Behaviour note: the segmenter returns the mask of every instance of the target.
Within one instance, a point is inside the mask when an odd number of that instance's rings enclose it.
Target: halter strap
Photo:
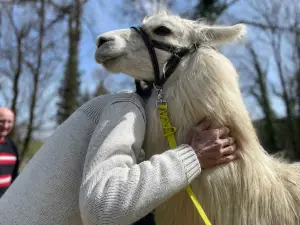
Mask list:
[[[193,52],[201,45],[195,44],[189,47],[179,47],[169,44],[161,42],[156,40],[152,40],[143,28],[139,27],[134,27],[130,27],[138,32],[141,36],[148,50],[151,59],[155,77],[155,79],[153,83],[157,86],[162,86],[166,81],[170,77],[177,67],[181,59],[186,55]],[[167,61],[164,65],[162,74],[160,73],[159,66],[155,50],[155,48],[172,53],[172,55]],[[143,81],[148,84],[148,89],[143,89],[140,82],[136,80],[136,84],[137,92],[138,93],[143,96],[150,96],[152,88],[151,82]]]
[[[151,42],[151,40],[148,35],[142,28],[138,27],[130,27],[132,28],[138,32],[141,36],[145,44],[148,49],[152,63],[155,77],[155,82],[156,80],[159,84],[160,82],[160,74],[158,62],[157,57],[155,51]]]

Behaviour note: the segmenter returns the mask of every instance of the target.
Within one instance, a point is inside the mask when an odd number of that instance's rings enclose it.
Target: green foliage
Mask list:
[[[80,6],[76,5],[78,7],[76,11],[69,16],[68,25],[68,36],[69,42],[68,59],[66,64],[65,69],[64,77],[58,92],[60,97],[58,104],[57,117],[57,123],[60,124],[64,121],[79,107],[80,103],[80,78],[78,56],[79,58],[79,45],[81,30],[81,24],[80,19],[81,13]]]
[[[79,83],[80,73],[76,71],[74,63],[71,62],[66,65],[65,75],[63,79],[60,87],[58,91],[60,99],[57,105],[58,105],[57,118],[57,123],[59,124],[66,120],[78,107],[80,103],[79,102],[79,91],[80,81]]]

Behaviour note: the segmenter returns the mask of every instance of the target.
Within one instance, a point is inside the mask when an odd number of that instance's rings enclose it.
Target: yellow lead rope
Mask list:
[[[163,127],[165,134],[163,135],[167,138],[170,148],[174,148],[178,146],[177,145],[174,133],[176,132],[176,128],[171,125],[168,115],[167,110],[167,104],[158,103],[158,108],[160,117]],[[192,190],[191,186],[190,185],[186,187],[186,190],[191,199],[199,214],[202,218],[205,224],[207,225],[211,225],[211,224],[201,205],[198,201],[195,195]]]

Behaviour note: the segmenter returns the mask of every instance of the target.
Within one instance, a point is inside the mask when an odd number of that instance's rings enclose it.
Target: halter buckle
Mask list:
[[[155,89],[157,93],[157,97],[156,106],[157,107],[162,104],[165,105],[167,105],[167,103],[164,99],[164,95],[163,88],[160,86],[153,84],[153,86]]]

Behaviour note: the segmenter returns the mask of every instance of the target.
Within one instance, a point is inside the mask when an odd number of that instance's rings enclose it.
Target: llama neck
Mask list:
[[[297,173],[286,165],[281,164],[267,155],[259,144],[253,125],[243,102],[236,78],[236,72],[227,59],[214,51],[200,52],[197,59],[190,59],[190,63],[183,64],[182,68],[178,68],[164,87],[170,120],[177,129],[176,135],[177,143],[181,144],[185,142],[185,138],[190,129],[205,117],[211,119],[214,127],[225,125],[230,128],[232,136],[236,139],[241,155],[242,160],[237,160],[233,162],[210,169],[202,170],[201,175],[191,183],[194,192],[213,224],[221,225],[246,224],[296,224],[299,219],[296,215],[299,210],[299,187],[296,183],[297,179],[292,173]],[[157,224],[203,224],[202,221],[186,193],[182,191],[158,207],[155,212]],[[169,149],[167,142],[163,135],[163,131],[156,108],[156,93],[153,93],[146,105],[147,123],[147,130],[144,146],[147,158]],[[294,181],[293,185],[287,182],[287,178]],[[273,204],[278,201],[278,195],[281,200],[280,204]]]
[[[176,70],[164,86],[165,98],[168,104],[168,111],[171,122],[177,129],[176,136],[178,144],[185,143],[187,134],[191,128],[197,124],[206,117],[210,119],[213,123],[213,127],[223,126],[224,125],[229,127],[231,131],[231,135],[235,138],[240,148],[245,149],[249,146],[257,149],[259,153],[262,151],[250,118],[243,102],[236,77],[237,77],[236,71],[228,60],[220,54],[209,49],[199,52],[195,55],[185,59]],[[169,147],[163,136],[163,130],[156,107],[156,92],[152,94],[146,105],[147,121],[147,133],[144,147],[146,151],[151,146],[159,146],[156,150],[148,151],[154,154],[160,153]]]

